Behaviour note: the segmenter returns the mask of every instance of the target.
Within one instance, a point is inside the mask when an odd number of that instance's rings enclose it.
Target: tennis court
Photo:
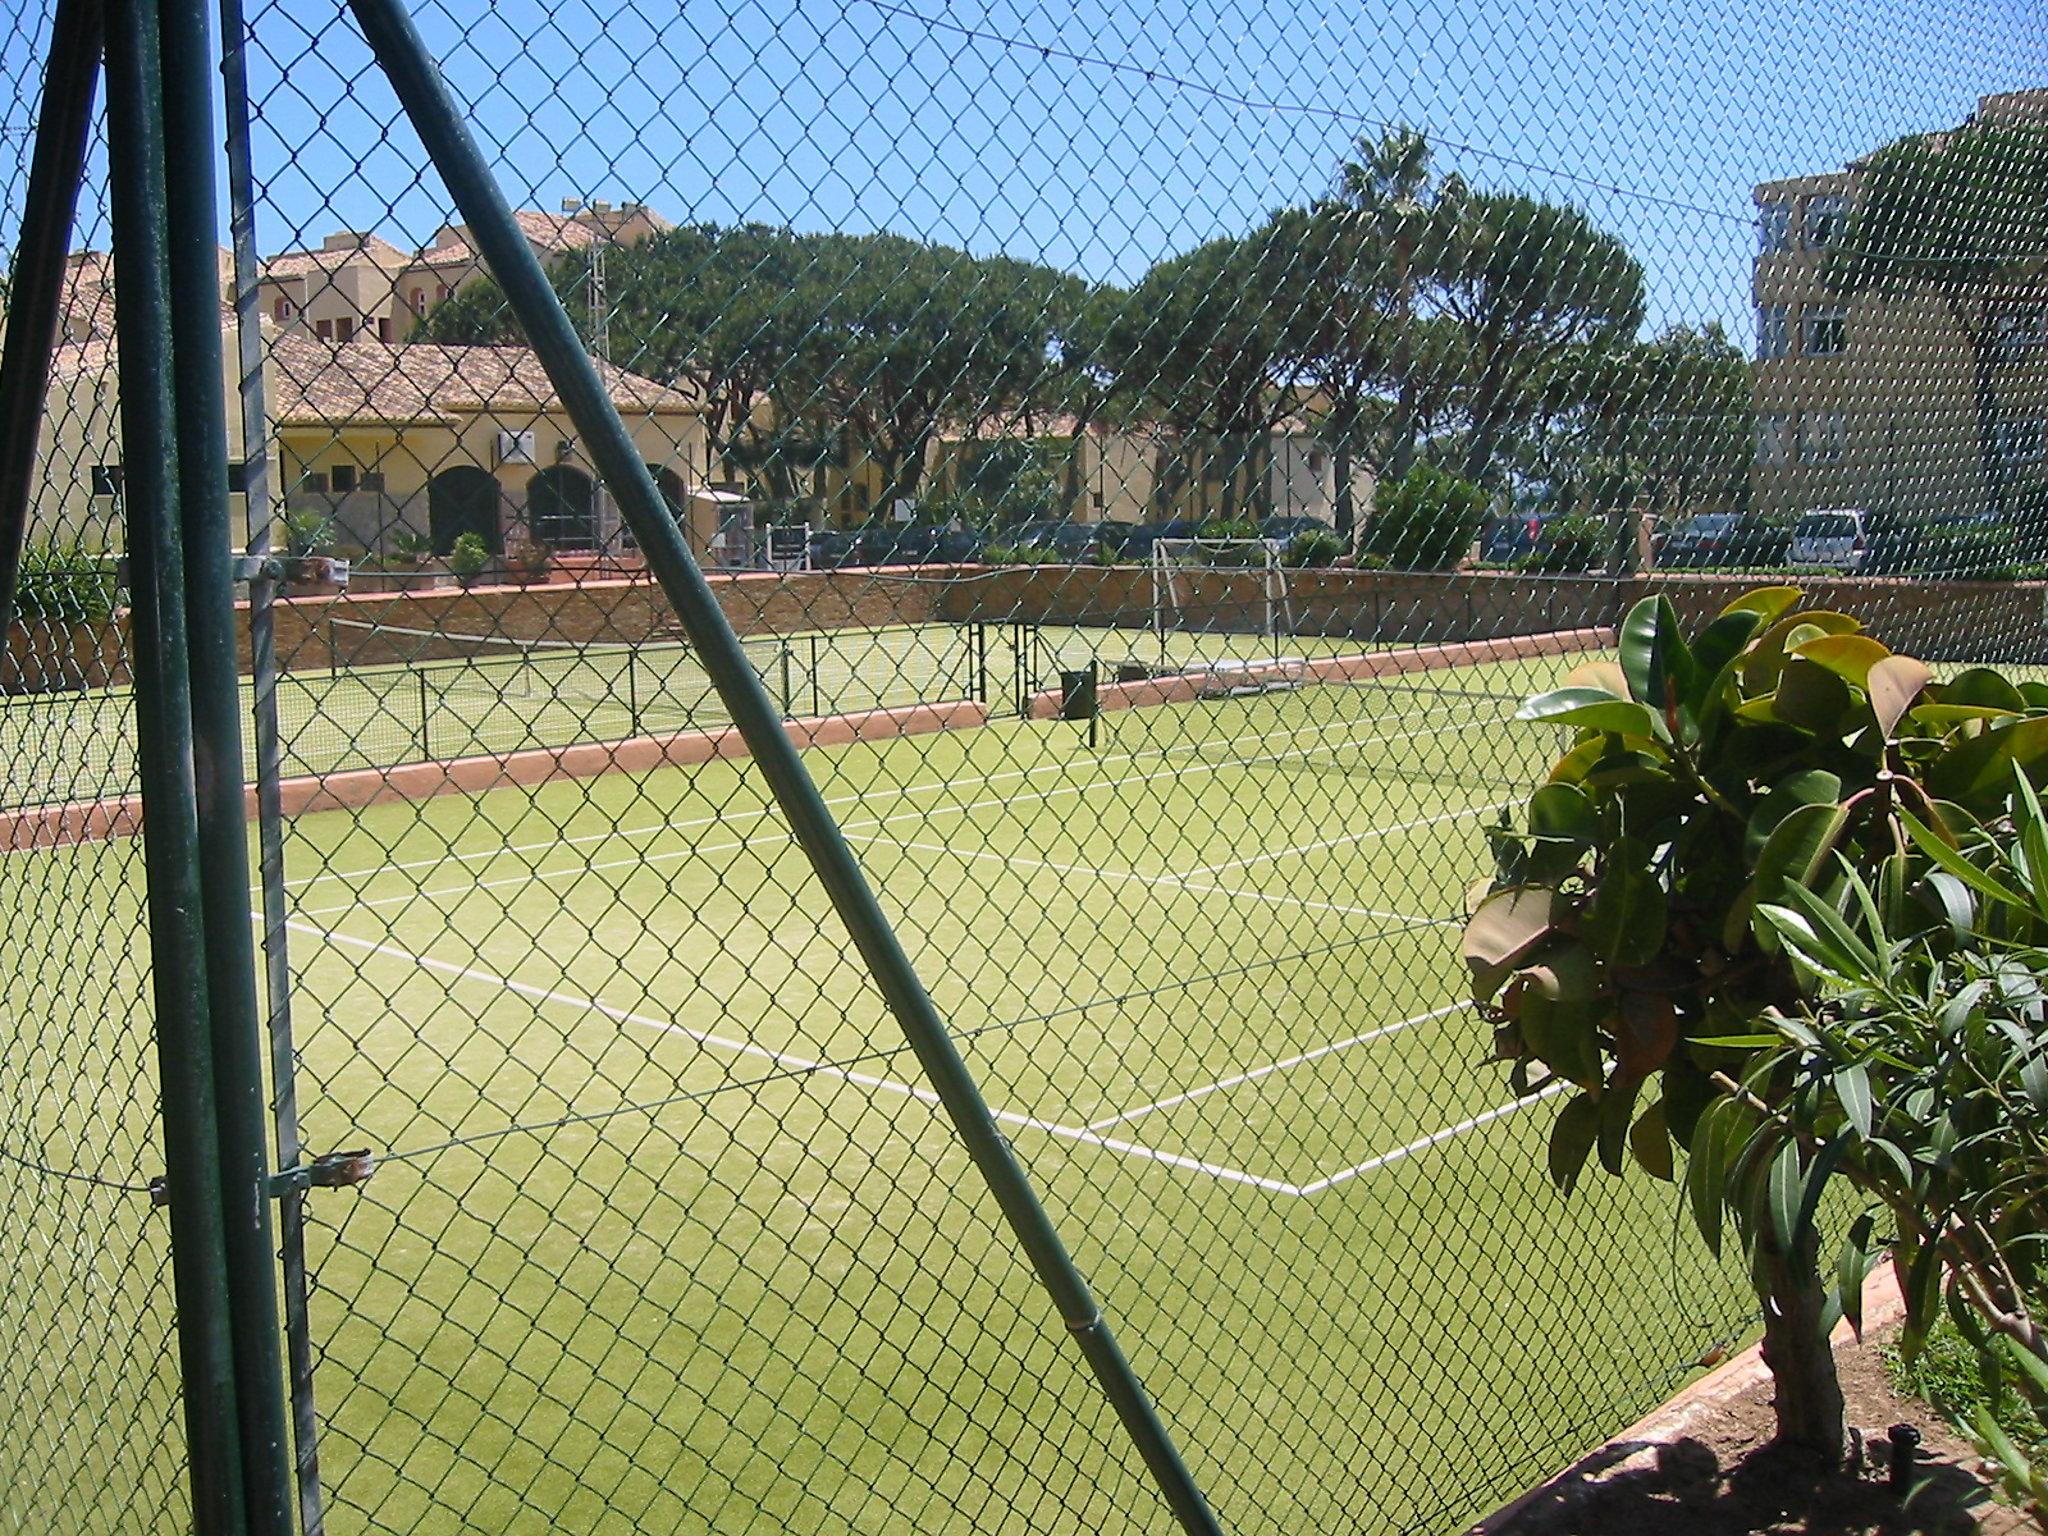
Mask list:
[[[309,668],[285,656],[275,692],[284,776],[308,776],[728,726],[730,720],[693,648],[679,640],[598,643],[418,629],[336,617],[322,625],[324,662]],[[1022,696],[1057,685],[1059,667],[1093,657],[1171,669],[1207,659],[1329,655],[1359,650],[1357,641],[1315,637],[1219,636],[1157,631],[1143,624],[1122,628],[970,623],[843,627],[745,636],[742,648],[787,718],[800,718],[970,700],[1009,710]],[[0,810],[132,794],[138,784],[130,690],[116,687],[0,697],[0,749],[17,768],[0,791]],[[245,743],[245,780],[257,778],[253,734]],[[349,659],[366,652],[380,658],[368,666]],[[253,706],[254,683],[244,679],[244,694]]]
[[[579,1529],[903,1529],[904,1489],[927,1491],[917,1529],[996,1529],[1057,1520],[1091,1531],[1157,1528],[1113,1420],[1081,1370],[749,764],[721,763],[302,818],[293,827],[290,925],[307,1145],[377,1149],[377,1176],[324,1202],[311,1238],[324,1478],[347,1530],[486,1529],[491,1512]],[[1471,1514],[1471,1477],[1444,1483],[1431,1448],[1480,1439],[1518,1468],[1556,1459],[1617,1415],[1617,1378],[1650,1402],[1739,1316],[1740,1281],[1680,1247],[1673,1295],[1643,1284],[1670,1264],[1672,1201],[1640,1180],[1583,1195],[1569,1225],[1540,1168],[1545,1111],[1512,1103],[1463,995],[1455,935],[1492,809],[1548,764],[1555,734],[1508,722],[1517,700],[1569,668],[1568,657],[1259,692],[1104,715],[1093,751],[1078,723],[1018,721],[807,754],[963,1051],[1225,1520],[1235,1529],[1448,1528]],[[1590,1225],[1613,1258],[1598,1274],[1578,1264]]]

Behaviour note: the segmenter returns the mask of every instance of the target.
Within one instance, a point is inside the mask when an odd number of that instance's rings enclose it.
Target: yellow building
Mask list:
[[[1754,188],[1759,243],[1753,273],[1758,341],[1753,387],[1758,429],[1751,504],[1758,513],[1788,518],[1814,508],[1858,508],[1903,519],[1983,511],[1987,469],[1979,448],[1973,348],[1942,300],[1932,296],[1889,299],[1832,294],[1822,279],[1828,251],[1843,234],[1863,176],[1860,161],[1842,170],[1766,183]],[[2015,295],[1999,309],[1995,383],[2000,412],[1992,441],[2010,483],[2044,470],[2044,432],[2048,432],[2048,306],[2037,293]],[[2048,121],[2048,88],[1981,98],[1974,121],[2000,125]]]
[[[281,329],[298,329],[317,340],[346,343],[360,336],[383,342],[403,341],[432,308],[486,273],[466,225],[443,225],[427,246],[408,253],[372,232],[344,231],[327,236],[319,248],[283,252],[262,263],[260,298],[262,314]],[[594,259],[600,276],[603,249],[612,245],[633,245],[673,225],[643,204],[594,202],[560,214],[521,209],[513,215],[535,256],[547,267],[579,251]]]
[[[418,534],[444,554],[461,532],[475,531],[495,550],[519,529],[565,553],[620,549],[628,543],[616,509],[603,493],[537,357],[527,348],[385,344],[358,330],[347,344],[320,340],[299,325],[276,326],[264,323],[264,402],[271,431],[272,486],[282,489],[285,512],[316,511],[331,524],[338,553],[390,553],[399,534]],[[117,355],[104,256],[76,256],[42,425],[29,539],[44,544],[103,546],[117,539],[122,484]],[[715,532],[715,511],[697,495],[710,480],[710,442],[703,411],[692,394],[603,364],[600,376],[671,506],[689,511],[692,540],[701,551]],[[231,403],[240,392],[234,314],[222,309],[224,386]],[[230,461],[244,460],[239,411],[230,408]]]
[[[1242,471],[1232,489],[1216,473],[1220,460],[1212,445],[1160,424],[1078,425],[1072,418],[1054,418],[1041,424],[991,423],[972,433],[952,433],[933,441],[916,499],[924,502],[956,490],[977,455],[999,441],[1032,443],[1042,462],[1057,469],[1067,493],[1066,504],[1047,513],[1078,522],[1109,521],[1141,523],[1220,516],[1234,501],[1236,514],[1307,517],[1334,524],[1336,493],[1334,454],[1306,423],[1291,419],[1279,423],[1267,437],[1252,475],[1264,481],[1262,498],[1249,496]],[[883,465],[857,456],[850,465],[820,474],[817,493],[837,521],[852,522],[886,514],[878,500],[887,482]],[[1353,462],[1353,498],[1361,519],[1371,504],[1374,479],[1361,460]]]
[[[616,509],[595,482],[594,472],[534,352],[520,347],[393,346],[359,337],[348,345],[322,343],[293,327],[269,336],[266,388],[286,509],[323,512],[333,523],[339,550],[388,552],[399,534],[424,536],[443,554],[462,532],[477,532],[495,550],[518,528],[562,553],[620,549],[627,541]],[[693,396],[606,364],[598,371],[671,507],[683,508],[709,478],[710,444],[703,411]],[[715,529],[692,527],[700,550]]]

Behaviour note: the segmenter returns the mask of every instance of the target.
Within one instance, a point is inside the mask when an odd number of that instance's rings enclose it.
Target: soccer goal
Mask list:
[[[1290,685],[1299,678],[1301,658],[1280,655],[1283,640],[1295,632],[1286,571],[1273,544],[1260,538],[1180,538],[1156,540],[1152,547],[1152,622],[1163,662],[1197,663],[1216,686],[1203,691],[1234,692]],[[1197,645],[1191,654],[1177,658],[1176,637],[1247,637],[1253,644]]]
[[[1263,539],[1161,538],[1152,545],[1152,594],[1154,631],[1162,637],[1172,633],[1253,635],[1275,641],[1293,632],[1286,571],[1273,544]]]

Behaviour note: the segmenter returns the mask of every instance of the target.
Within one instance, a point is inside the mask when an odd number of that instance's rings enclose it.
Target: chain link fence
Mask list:
[[[412,20],[506,205],[496,212],[415,80],[393,8],[225,0],[216,271],[237,655],[192,661],[238,701],[234,758],[197,746],[200,807],[239,757],[258,955],[279,1296],[230,1304],[281,1337],[282,1378],[236,1373],[240,1400],[284,1403],[293,1453],[268,1488],[263,1435],[245,1436],[246,1527],[211,1512],[182,1311],[162,1179],[183,1090],[159,1089],[158,808],[146,497],[116,314],[108,179],[122,170],[121,8],[65,256],[0,707],[7,924],[0,1328],[0,1515],[23,1531],[189,1530],[212,1532],[1153,1531],[1271,1531],[1455,1531],[1656,1403],[1753,1326],[1741,1267],[1708,1259],[1649,1180],[1551,1187],[1546,1094],[1516,1097],[1470,1004],[1457,941],[1491,820],[1547,772],[1560,740],[1515,709],[1607,649],[1630,602],[1658,590],[1701,621],[1749,586],[1794,581],[1928,660],[2048,664],[2048,226],[2036,178],[2048,113],[2047,24],[2024,7],[1536,7],[1426,0],[1383,8],[603,0],[417,9]],[[37,6],[1,22],[0,187],[20,301],[39,232],[29,184],[55,42],[87,7]]]

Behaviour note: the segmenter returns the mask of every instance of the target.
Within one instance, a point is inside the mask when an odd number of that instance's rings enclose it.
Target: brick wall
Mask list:
[[[1772,579],[1676,574],[1621,579],[1493,573],[1424,574],[1317,570],[1287,573],[1288,598],[1297,631],[1379,644],[1448,644],[1611,625],[1646,591],[1668,594],[1692,628],[1742,592]],[[740,634],[948,622],[1011,622],[1144,627],[1153,621],[1153,574],[1148,567],[932,568],[918,574],[861,571],[708,574],[707,581]],[[337,659],[329,638],[339,636],[340,661],[371,664],[461,654],[458,643],[353,635],[329,625],[337,617],[394,628],[527,640],[620,643],[675,635],[674,615],[650,578],[640,577],[566,585],[431,590],[288,599],[277,605],[278,651],[286,667],[324,669]],[[1932,583],[1899,578],[1818,578],[1799,582],[1811,604],[1853,613],[1891,647],[1932,661],[2048,662],[2048,583]],[[128,684],[123,618],[94,625],[19,624],[9,636],[0,693]],[[1183,606],[1224,625],[1256,629],[1262,614],[1263,572],[1181,572]],[[248,667],[247,610],[243,611],[241,660]]]

